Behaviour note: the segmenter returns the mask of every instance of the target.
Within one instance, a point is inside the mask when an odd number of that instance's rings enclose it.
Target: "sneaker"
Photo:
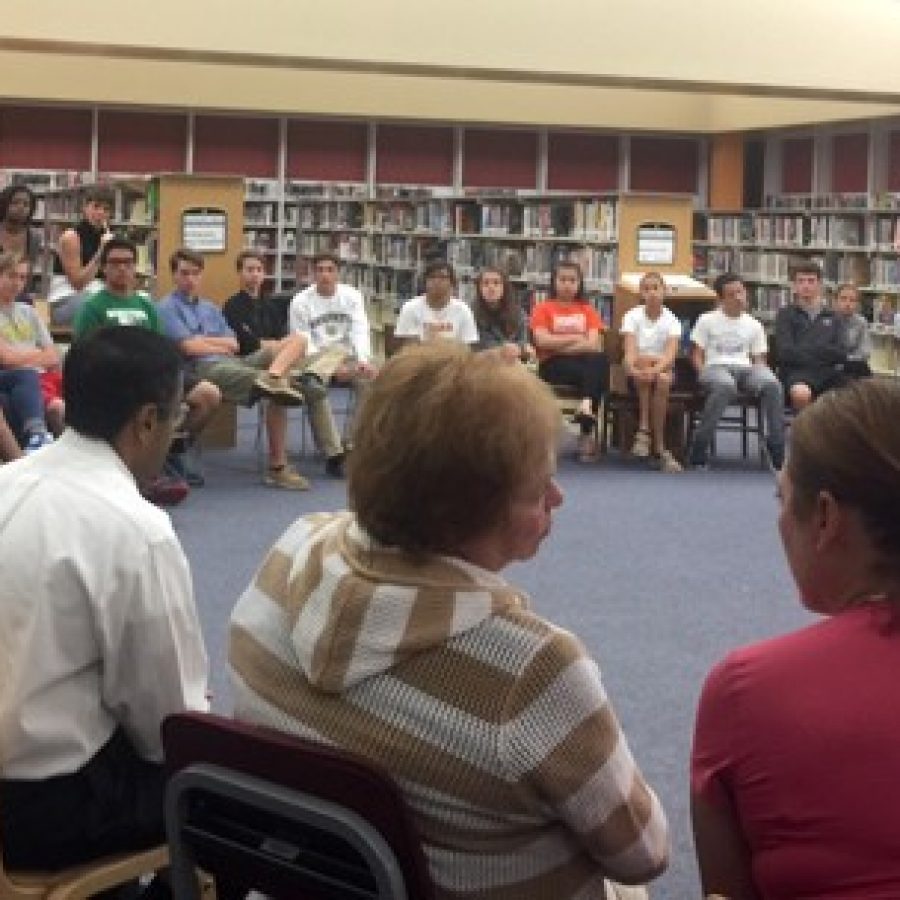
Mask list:
[[[343,478],[345,474],[345,455],[341,453],[330,457],[326,460],[325,471],[329,476],[337,478]]]
[[[156,477],[143,488],[142,493],[147,500],[158,506],[174,506],[183,501],[190,492],[190,487],[183,479],[163,474]]]
[[[304,400],[303,395],[291,385],[289,380],[283,376],[275,376],[267,372],[263,372],[257,378],[254,385],[256,398],[263,396],[280,405],[291,406],[298,406],[303,404]]]
[[[279,467],[269,467],[264,477],[264,483],[271,486],[292,490],[308,490],[310,487],[310,482],[296,471],[292,466],[286,464]]]
[[[201,487],[205,485],[205,478],[197,466],[190,458],[189,453],[185,452],[179,453],[170,451],[164,466],[164,474],[184,480],[191,487]]]
[[[294,377],[293,383],[296,387],[307,400],[317,400],[327,395],[327,387],[322,379],[314,373],[310,372],[306,372]]]
[[[23,449],[24,455],[31,455],[45,446],[52,444],[54,440],[53,436],[48,431],[32,431],[29,435]]]
[[[663,450],[658,457],[660,471],[671,474],[683,472],[683,467],[675,458],[669,450]]]
[[[639,458],[647,458],[650,454],[650,436],[649,432],[643,429],[639,429],[635,434],[634,440],[631,450],[632,455]]]
[[[780,471],[784,464],[785,454],[785,450],[784,446],[774,445],[767,441],[766,444],[766,455],[768,464],[773,473]]]

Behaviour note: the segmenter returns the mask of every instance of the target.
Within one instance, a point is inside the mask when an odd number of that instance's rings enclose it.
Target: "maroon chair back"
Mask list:
[[[242,723],[212,714],[191,712],[172,715],[163,722],[162,734],[167,772],[171,776],[194,764],[207,763],[315,796],[352,810],[378,831],[399,861],[410,900],[433,900],[434,890],[420,841],[404,798],[398,786],[387,773],[350,753],[271,729]]]

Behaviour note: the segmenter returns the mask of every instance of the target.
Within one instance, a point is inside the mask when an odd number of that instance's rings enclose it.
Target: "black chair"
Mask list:
[[[201,896],[196,867],[214,876],[218,900],[243,897],[252,889],[283,900],[333,900],[338,897],[371,900],[432,900],[433,889],[420,843],[401,792],[390,777],[348,753],[285,734],[207,714],[189,713],[170,716],[163,725],[163,740],[170,777],[166,794],[166,827],[170,847],[173,889],[177,900],[197,900]]]

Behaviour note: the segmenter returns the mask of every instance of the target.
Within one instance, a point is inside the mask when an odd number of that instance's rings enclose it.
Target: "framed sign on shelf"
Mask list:
[[[196,252],[207,253],[225,252],[227,248],[228,213],[221,208],[203,207],[185,209],[182,213],[182,238],[181,245],[185,248]]]

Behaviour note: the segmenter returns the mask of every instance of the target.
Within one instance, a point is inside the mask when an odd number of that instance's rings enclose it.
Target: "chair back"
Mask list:
[[[255,889],[271,897],[312,900],[340,897],[380,900],[431,900],[433,889],[420,842],[400,790],[389,776],[349,753],[272,730],[202,713],[183,713],[168,717],[163,726],[163,741],[170,778],[166,796],[166,822],[171,854],[173,887],[177,898],[199,897],[195,866],[214,876],[219,900]]]

